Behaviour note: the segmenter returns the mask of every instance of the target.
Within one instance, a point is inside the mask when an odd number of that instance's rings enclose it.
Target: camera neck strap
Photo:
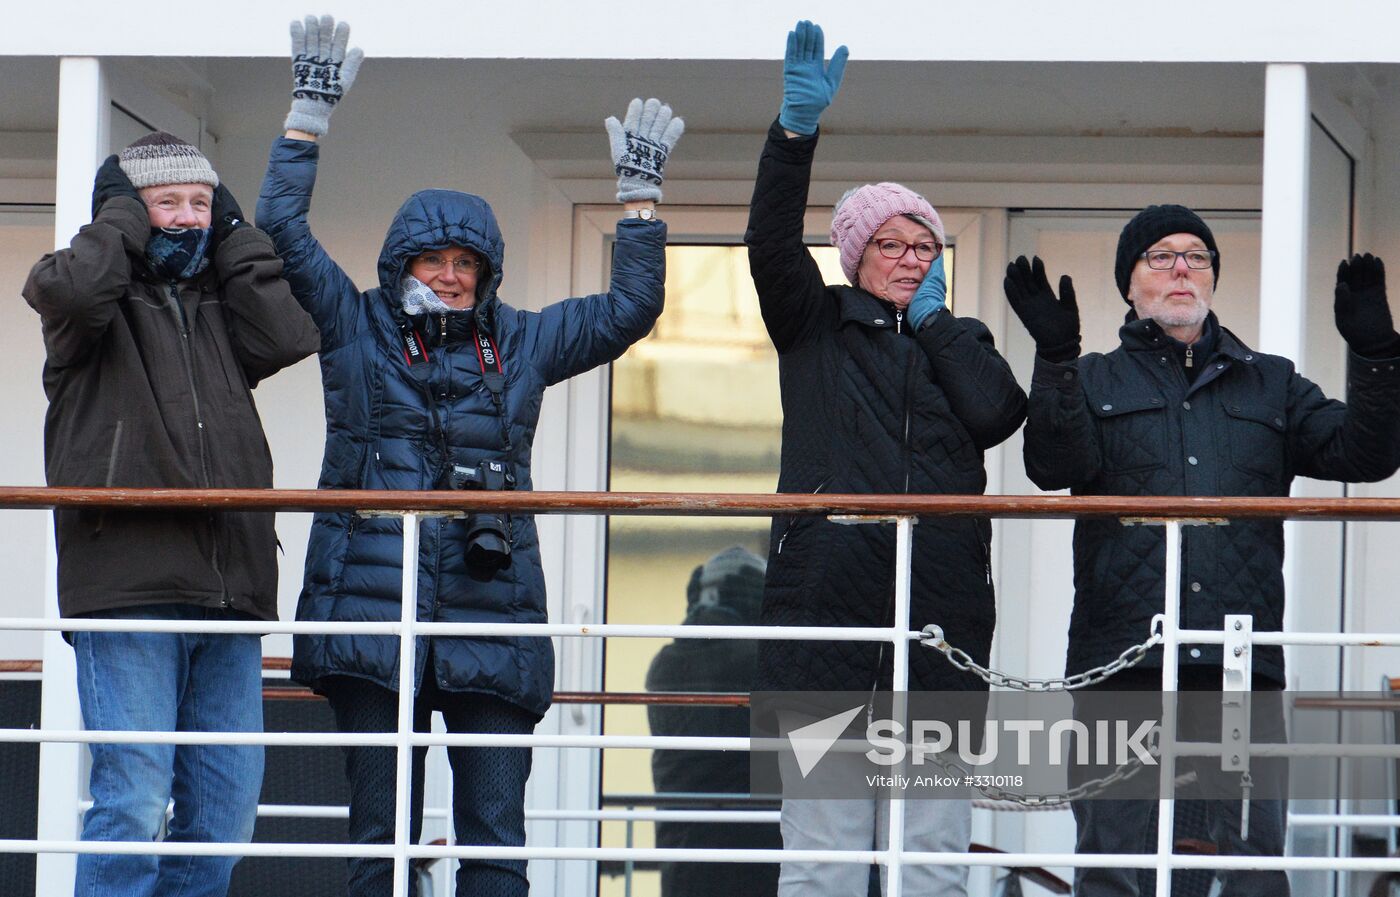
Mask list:
[[[505,450],[509,452],[513,448],[509,425],[506,419],[504,398],[505,386],[505,377],[498,348],[491,334],[474,321],[472,325],[472,341],[480,367],[483,383],[491,397],[492,403],[500,423]],[[428,349],[429,344],[420,331],[409,322],[405,322],[401,329],[403,357],[410,368],[431,360]],[[428,388],[427,395],[435,422],[438,417],[436,405],[432,391]],[[439,421],[437,425],[444,452],[446,440]],[[446,316],[439,316],[443,331],[442,336],[446,338]]]

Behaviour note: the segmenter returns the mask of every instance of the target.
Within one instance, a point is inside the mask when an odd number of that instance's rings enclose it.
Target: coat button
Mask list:
[[[1199,581],[1195,581],[1190,584],[1190,588],[1193,593],[1199,593],[1202,589],[1201,583]]]
[[[882,325],[886,323],[885,319],[881,318],[873,319],[873,323],[877,325]]]
[[[1216,365],[1217,369],[1223,369],[1225,365],[1223,363],[1219,363]]]
[[[1159,364],[1165,365],[1167,362],[1167,358],[1164,356],[1160,357],[1159,358]]]
[[[1254,359],[1253,358],[1252,354],[1247,354],[1243,357],[1245,361],[1251,361]]]
[[[1276,426],[1282,427],[1284,424],[1283,418],[1277,417],[1272,420]]]
[[[1188,399],[1187,401],[1183,401],[1182,405],[1183,409],[1188,411],[1192,408],[1191,404]]]
[[[1240,407],[1237,405],[1232,405],[1230,409],[1232,413],[1238,414],[1240,411]]]
[[[1201,652],[1199,648],[1192,648],[1189,653],[1192,658],[1201,658]]]
[[[1074,379],[1074,372],[1070,371],[1066,371],[1063,375],[1063,379],[1067,381]]]
[[[1194,466],[1198,464],[1198,459],[1194,456],[1188,456],[1187,460],[1189,464]]]
[[[1155,406],[1161,404],[1161,398],[1150,398],[1150,404]]]
[[[1106,412],[1113,409],[1113,404],[1102,404],[1102,410]]]

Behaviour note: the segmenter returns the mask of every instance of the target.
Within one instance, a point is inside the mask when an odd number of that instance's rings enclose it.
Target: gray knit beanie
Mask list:
[[[206,157],[194,146],[166,132],[155,131],[132,143],[119,153],[119,165],[136,188],[181,184],[203,184],[217,188],[219,179]]]

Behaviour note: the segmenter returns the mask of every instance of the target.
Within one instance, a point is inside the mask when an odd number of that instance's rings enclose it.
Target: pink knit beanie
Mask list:
[[[945,244],[944,228],[938,213],[925,198],[903,186],[892,182],[882,182],[877,184],[868,184],[848,192],[836,205],[831,226],[831,243],[840,250],[840,264],[850,283],[855,286],[857,279],[857,270],[866,246],[874,233],[890,219],[900,215],[912,216],[931,229],[937,242]]]

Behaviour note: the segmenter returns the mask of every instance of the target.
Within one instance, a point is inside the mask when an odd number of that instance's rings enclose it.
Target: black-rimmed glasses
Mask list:
[[[1213,261],[1217,254],[1215,250],[1201,249],[1196,249],[1178,252],[1169,250],[1158,249],[1142,252],[1139,257],[1147,261],[1149,267],[1156,270],[1169,270],[1175,266],[1177,258],[1184,259],[1188,268],[1199,270],[1211,268]]]

